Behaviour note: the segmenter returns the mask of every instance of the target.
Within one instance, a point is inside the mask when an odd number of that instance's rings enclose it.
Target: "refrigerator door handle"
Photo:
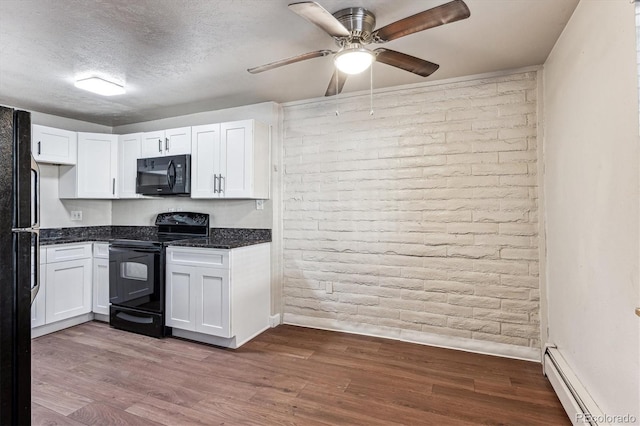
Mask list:
[[[32,265],[35,281],[35,286],[31,288],[31,305],[37,295],[40,287],[40,276],[39,272],[40,258],[40,237],[38,228],[13,228],[11,232],[18,233],[29,233],[35,235],[36,242],[34,248],[34,259]]]
[[[31,156],[31,170],[34,174],[35,178],[35,192],[33,202],[35,204],[33,221],[32,228],[39,228],[40,224],[40,172],[39,167],[32,154]]]
[[[32,305],[40,289],[41,280],[40,273],[40,246],[39,241],[40,237],[38,228],[32,231],[35,235],[36,239],[36,243],[34,249],[34,259],[32,267],[34,271],[35,286],[31,290],[31,305]]]

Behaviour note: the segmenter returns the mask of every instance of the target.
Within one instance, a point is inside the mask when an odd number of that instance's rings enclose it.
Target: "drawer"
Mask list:
[[[65,261],[88,258],[92,258],[92,246],[91,242],[86,244],[80,244],[58,245],[46,248],[46,262],[47,264]]]
[[[94,243],[93,246],[93,257],[96,258],[109,258],[109,244],[107,243]]]
[[[229,269],[229,250],[198,248],[179,248],[169,247],[167,250],[167,263],[206,267],[213,267]]]

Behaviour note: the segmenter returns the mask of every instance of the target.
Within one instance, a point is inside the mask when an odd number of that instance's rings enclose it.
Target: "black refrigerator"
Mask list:
[[[0,106],[0,425],[22,425],[31,423],[31,343],[30,306],[39,288],[39,229],[38,184],[39,175],[38,168],[31,155],[31,118],[29,113]]]

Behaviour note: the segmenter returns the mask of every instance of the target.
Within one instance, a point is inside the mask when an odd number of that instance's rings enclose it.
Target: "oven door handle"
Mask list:
[[[146,248],[118,246],[112,246],[109,248],[109,252],[126,253],[136,252],[145,253],[149,253],[153,254],[162,252],[160,248]]]

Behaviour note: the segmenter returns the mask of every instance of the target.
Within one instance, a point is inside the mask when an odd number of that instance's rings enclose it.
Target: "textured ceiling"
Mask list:
[[[212,110],[269,101],[283,102],[320,97],[324,94],[333,70],[331,57],[319,58],[254,75],[245,72],[247,68],[314,50],[336,48],[332,38],[288,9],[287,0],[0,0],[0,103],[57,115],[113,126],[208,110]],[[378,63],[373,68],[374,88],[380,88],[543,64],[579,0],[465,0],[471,11],[471,18],[393,40],[383,46],[440,64],[440,69],[427,79]],[[321,0],[321,4],[332,13],[345,7],[362,6],[376,14],[378,27],[446,2],[442,0]],[[127,94],[108,98],[85,92],[72,86],[76,79],[92,75],[105,76],[126,84]],[[369,72],[347,80],[343,93],[368,89]]]

